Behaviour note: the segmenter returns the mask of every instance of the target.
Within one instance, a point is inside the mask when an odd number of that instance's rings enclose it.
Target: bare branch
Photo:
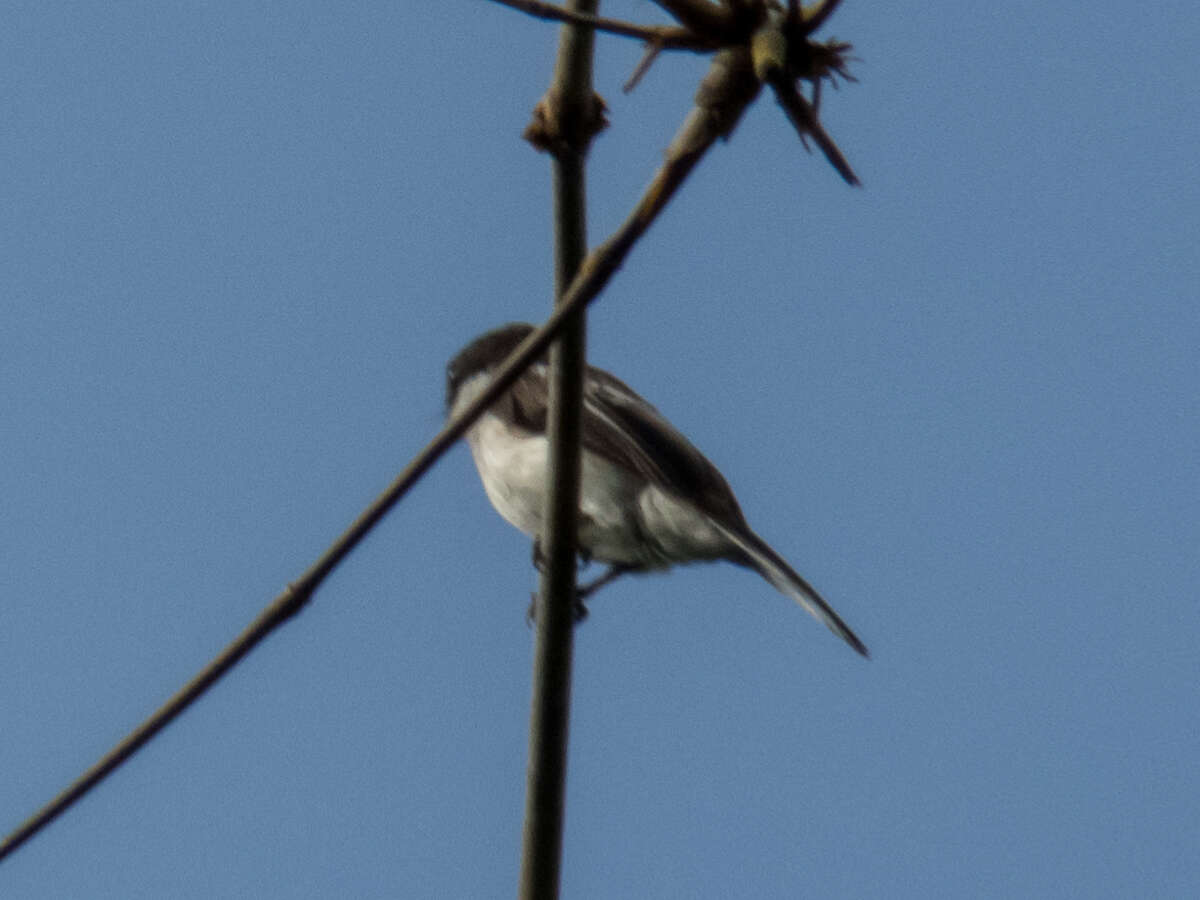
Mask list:
[[[736,23],[734,12],[729,6],[717,6],[707,0],[652,0],[667,11],[685,27],[696,34],[709,39],[719,44],[727,43]]]
[[[551,20],[593,28],[599,31],[655,43],[665,48],[698,49],[712,48],[712,43],[682,27],[674,26],[644,26],[613,19],[590,15],[540,0],[493,0],[493,1],[544,20]]]
[[[648,43],[645,47],[644,53],[631,75],[622,87],[624,93],[631,93],[655,61],[663,48],[660,43]]]
[[[802,96],[793,80],[782,75],[777,75],[769,80],[779,102],[803,141],[806,135],[811,136],[826,158],[849,185],[856,186],[861,184],[845,157],[832,139],[822,127],[811,104]]]
[[[586,321],[582,309],[570,319],[550,353],[547,429],[549,448],[543,530],[539,537],[545,560],[537,606],[523,845],[519,892],[520,900],[540,900],[559,896],[564,814],[576,596],[577,524],[582,465],[581,450],[582,397],[586,363]],[[572,23],[561,28],[554,76],[547,94],[537,105],[550,129],[539,134],[554,134],[552,172],[555,231],[555,303],[560,305],[587,252],[585,163],[591,140],[603,124],[602,103],[592,89],[594,30]],[[567,0],[573,11],[593,16],[598,0]]]

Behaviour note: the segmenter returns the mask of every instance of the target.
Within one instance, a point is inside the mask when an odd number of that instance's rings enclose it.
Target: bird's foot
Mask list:
[[[636,566],[614,564],[603,574],[592,581],[578,586],[576,590],[576,595],[579,600],[585,599],[600,588],[611,582],[622,575],[632,571],[636,571]]]

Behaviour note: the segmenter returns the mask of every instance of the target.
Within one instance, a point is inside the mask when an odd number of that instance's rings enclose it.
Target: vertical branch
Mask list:
[[[541,546],[545,562],[538,602],[520,896],[524,900],[558,897],[560,878],[572,666],[576,571],[576,524],[580,476],[580,426],[585,357],[585,320],[582,308],[566,325],[550,354],[548,437],[550,444],[547,495]],[[602,125],[602,105],[592,92],[593,30],[574,24],[561,28],[556,67],[550,91],[539,104],[528,137],[552,154],[555,233],[555,304],[561,303],[587,252],[586,223],[585,160],[591,138]],[[570,0],[568,9],[590,15],[596,13],[596,0]]]

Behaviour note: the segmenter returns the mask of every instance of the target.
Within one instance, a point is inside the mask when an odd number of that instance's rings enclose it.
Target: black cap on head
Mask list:
[[[452,405],[459,387],[465,380],[502,362],[535,329],[533,325],[526,323],[510,323],[479,336],[461,350],[447,365],[446,402],[448,410]]]

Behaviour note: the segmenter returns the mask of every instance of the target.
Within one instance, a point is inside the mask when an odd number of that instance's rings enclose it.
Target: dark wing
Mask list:
[[[710,515],[729,524],[746,524],[732,491],[716,467],[644,399],[617,378],[602,370],[590,367],[585,381],[582,443],[586,449],[640,475],[648,481],[691,502]],[[530,431],[544,433],[546,429],[547,401],[546,366],[534,364],[493,410]]]
[[[712,516],[727,523],[745,524],[744,516],[731,489],[720,472],[696,447],[648,402],[619,379],[600,369],[590,368],[584,391],[585,432],[583,441],[586,447],[637,472],[653,483],[691,502]]]

